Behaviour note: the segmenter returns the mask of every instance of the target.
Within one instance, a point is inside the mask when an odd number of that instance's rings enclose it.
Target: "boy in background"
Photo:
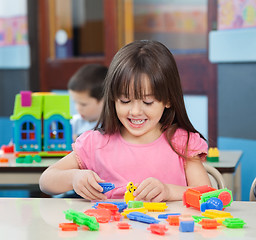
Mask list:
[[[100,116],[103,104],[102,98],[103,96],[103,92],[104,80],[106,76],[108,69],[107,67],[97,64],[90,64],[82,67],[72,76],[68,83],[68,89],[71,96],[75,103],[78,114],[75,114],[71,120],[72,130],[73,136],[73,142],[80,135],[84,132],[92,129],[95,127]]]

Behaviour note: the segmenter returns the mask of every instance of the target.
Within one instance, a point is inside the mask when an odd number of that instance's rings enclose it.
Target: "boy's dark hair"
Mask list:
[[[103,97],[103,92],[104,82],[108,69],[108,68],[102,65],[98,64],[87,64],[89,65],[85,65],[78,70],[71,78],[68,83],[68,89],[77,92],[88,91],[91,97],[96,98],[99,102]]]

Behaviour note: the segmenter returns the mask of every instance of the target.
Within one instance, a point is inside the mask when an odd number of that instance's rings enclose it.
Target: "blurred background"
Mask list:
[[[13,111],[15,95],[22,90],[27,90],[44,92],[51,91],[63,94],[67,93],[67,83],[72,74],[84,64],[99,63],[108,66],[112,58],[119,48],[133,40],[144,39],[150,39],[159,41],[166,45],[174,55],[178,65],[184,92],[184,97],[189,116],[196,129],[200,131],[207,139],[210,147],[217,147],[221,150],[242,150],[242,156],[240,160],[241,170],[241,200],[248,200],[250,186],[256,175],[256,160],[254,152],[256,148],[256,111],[254,98],[256,93],[256,0],[237,1],[233,0],[100,0],[14,0],[10,1],[0,0],[0,145],[8,144],[12,137],[12,123],[9,118]],[[8,189],[0,191],[0,196],[6,196]],[[71,114],[75,113],[74,105],[71,101]],[[14,191],[13,195],[18,196],[18,192]]]

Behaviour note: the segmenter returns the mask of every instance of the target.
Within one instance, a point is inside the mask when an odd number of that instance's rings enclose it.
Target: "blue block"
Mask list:
[[[179,231],[182,232],[194,232],[194,221],[182,221],[180,222]]]
[[[101,193],[105,193],[115,188],[115,185],[111,183],[97,183],[103,188],[103,192]]]
[[[211,198],[206,202],[201,204],[200,208],[201,212],[205,212],[206,209],[212,209],[221,210],[223,209],[223,205],[222,201],[219,198],[213,197]]]
[[[146,223],[151,224],[157,223],[161,222],[153,217],[149,216],[146,214],[139,212],[132,212],[128,214],[127,213],[127,218],[131,219],[130,220]]]

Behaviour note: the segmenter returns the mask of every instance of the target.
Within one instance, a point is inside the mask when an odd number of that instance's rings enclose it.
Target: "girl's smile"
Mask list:
[[[138,128],[143,127],[144,123],[146,123],[146,119],[129,119],[128,117],[128,119],[130,122],[132,127]]]

